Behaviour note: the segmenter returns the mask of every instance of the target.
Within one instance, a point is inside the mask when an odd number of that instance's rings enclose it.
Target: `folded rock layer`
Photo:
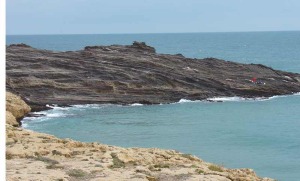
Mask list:
[[[9,45],[6,49],[6,84],[7,90],[19,95],[35,110],[42,109],[47,104],[69,105],[74,104],[104,103],[127,104],[135,103],[152,104],[177,102],[181,99],[202,100],[210,97],[229,96],[254,97],[267,97],[275,95],[291,94],[300,91],[300,74],[293,73],[276,70],[259,64],[244,64],[221,60],[213,58],[199,59],[186,58],[180,54],[175,55],[157,54],[154,48],[143,43],[135,42],[131,45],[89,46],[83,50],[60,52],[36,49],[24,44]]]

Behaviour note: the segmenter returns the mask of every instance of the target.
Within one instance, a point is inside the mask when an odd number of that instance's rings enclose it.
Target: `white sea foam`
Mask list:
[[[59,107],[56,105],[47,105],[45,106],[50,107],[53,109],[45,111],[35,112],[34,113],[34,114],[39,116],[35,117],[25,117],[22,121],[22,125],[23,127],[27,127],[28,125],[27,121],[42,122],[47,120],[51,118],[55,118],[71,116],[73,115],[67,112],[70,109],[82,110],[87,109],[97,109],[109,106],[113,106],[111,105],[113,104],[85,104],[83,105],[73,105],[70,107]],[[267,101],[272,99],[285,97],[290,96],[300,96],[300,92],[298,92],[291,95],[280,95],[269,97],[248,98],[238,97],[237,96],[231,97],[216,97],[208,98],[205,100],[195,100],[181,99],[176,103],[187,103],[204,102],[208,101],[219,102],[231,102],[252,101]],[[143,104],[138,103],[135,103],[131,104],[126,106],[143,106]],[[118,106],[122,107],[125,105],[113,105],[114,106]],[[162,103],[158,105],[164,105]]]
[[[143,106],[143,104],[138,103],[134,103],[129,106]]]
[[[201,100],[191,100],[185,99],[181,99],[176,103],[186,103],[197,102],[201,102]]]
[[[88,109],[86,108],[91,109],[97,109],[110,106],[113,104],[84,104],[82,105],[72,105],[73,108],[84,109]]]
[[[41,116],[47,113],[47,111],[41,111],[39,112],[33,112],[34,115],[41,115]]]
[[[191,102],[191,100],[184,99],[180,99],[178,103],[180,103]]]
[[[209,98],[206,100],[213,101],[222,101],[226,102],[233,101],[265,101],[277,98],[280,98],[292,96],[299,96],[300,94],[300,92],[296,93],[295,93],[291,95],[278,95],[270,97],[262,97],[250,98],[236,97],[238,96],[230,97],[217,97]]]
[[[28,126],[28,124],[23,122],[22,120],[22,126],[23,128],[27,128]]]
[[[218,102],[243,102],[248,101],[246,102],[253,101],[265,101],[280,97],[287,97],[285,96],[280,96],[264,97],[248,98],[233,96],[235,97],[215,97],[206,99],[209,101]]]
[[[28,128],[30,124],[27,124],[31,122],[37,123],[46,121],[51,118],[49,117],[44,116],[42,117],[26,117],[21,121],[22,125],[22,127],[27,128]]]
[[[285,97],[294,96],[299,96],[300,94],[300,92],[296,92],[298,93],[294,93],[290,95],[278,95],[266,98],[265,99],[265,100],[269,100],[272,99]]]
[[[46,104],[48,105],[45,106],[55,110],[67,110],[71,107],[60,107],[57,105],[56,104],[50,105]]]
[[[34,116],[35,115],[37,116],[29,117],[25,117],[22,121],[22,127],[27,128],[25,127],[30,127],[27,125],[30,125],[30,122],[35,123],[43,122],[48,120],[52,118],[56,118],[65,117],[71,116],[73,114],[70,114],[68,110],[71,108],[69,107],[59,107],[56,105],[46,105],[47,107],[51,107],[52,109],[44,111],[37,112],[33,112]]]
[[[235,102],[249,100],[258,100],[259,99],[258,98],[252,99],[253,98],[246,98],[240,97],[234,96],[236,97],[216,97],[208,98],[205,100],[191,100],[185,99],[181,99],[176,103],[186,103],[203,102],[209,101],[216,102]],[[263,98],[259,98],[260,99],[261,99]]]
[[[209,98],[206,100],[211,101],[236,101],[241,99],[238,97],[212,97],[214,98]]]
[[[82,105],[72,105],[72,107],[79,108],[88,108],[100,106],[97,104],[84,104]]]
[[[53,118],[58,117],[65,117],[69,115],[70,114],[66,114],[59,112],[55,113],[47,113],[46,116],[47,117]]]
[[[235,96],[231,97],[217,97],[207,98],[206,101],[210,101],[217,102],[234,102],[251,101],[265,101],[277,98],[279,98],[291,96],[299,96],[300,94],[300,92],[289,95],[278,95],[270,97],[265,97],[247,98]],[[201,102],[205,102],[205,101],[197,100],[180,99],[177,103],[184,103]]]
[[[213,101],[218,102],[218,101],[227,102],[235,102],[249,100],[255,100],[253,99],[246,98],[240,97],[235,96],[233,97],[216,97],[206,99],[209,101]]]

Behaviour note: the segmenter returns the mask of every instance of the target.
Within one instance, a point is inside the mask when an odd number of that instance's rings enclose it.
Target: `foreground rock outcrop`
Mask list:
[[[300,91],[300,74],[286,72],[272,69],[263,65],[251,64],[241,64],[212,58],[200,59],[194,59],[186,58],[180,54],[176,55],[157,54],[154,48],[142,43],[135,42],[131,45],[125,46],[118,45],[106,46],[87,46],[84,50],[60,52],[36,49],[24,44],[11,45],[6,48],[6,84],[7,90],[20,95],[35,110],[44,109],[46,104],[68,105],[73,104],[104,103],[130,104],[135,103],[152,104],[176,102],[181,99],[200,100],[217,96],[267,97],[275,95],[290,94]],[[252,82],[253,77],[257,79],[256,83]]]
[[[13,126],[19,126],[20,124],[20,120],[27,114],[31,111],[31,109],[20,97],[9,92],[6,92],[6,123],[7,123]]]
[[[163,150],[155,148],[146,149],[142,148],[123,148],[95,143],[82,143],[67,139],[59,139],[53,136],[25,130],[24,129],[7,126],[7,146],[6,155],[7,159],[6,163],[8,180],[96,180],[149,180],[153,181],[158,180],[170,180],[174,181],[179,180],[216,181],[247,181],[272,180],[266,178],[264,179],[260,178],[250,169],[229,169],[216,165],[205,162],[194,156],[187,154],[183,154],[173,150]]]
[[[96,143],[85,143],[79,142],[69,139],[60,139],[51,135],[39,133],[12,126],[7,118],[6,131],[6,175],[8,181],[43,180],[43,181],[58,180],[82,181],[83,180],[99,181],[120,180],[144,180],[152,181],[167,180],[174,181],[178,180],[217,181],[272,181],[272,179],[258,177],[252,169],[228,169],[220,166],[205,162],[194,156],[178,152],[174,150],[165,150],[154,148],[124,148]],[[16,96],[12,95],[13,99],[7,99],[6,104],[15,105],[9,108],[11,113],[19,112],[24,114],[10,114],[23,117],[27,111],[20,111],[19,107],[20,99]]]

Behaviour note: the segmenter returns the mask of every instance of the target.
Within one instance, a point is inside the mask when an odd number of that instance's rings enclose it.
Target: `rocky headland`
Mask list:
[[[170,181],[192,180],[197,181],[273,181],[273,179],[258,177],[252,169],[229,169],[222,166],[205,162],[195,156],[178,152],[174,150],[165,150],[154,148],[124,148],[96,143],[84,143],[68,139],[60,139],[51,135],[35,132],[18,127],[15,121],[26,115],[30,111],[30,107],[19,97],[7,92],[6,99],[7,108],[6,117],[6,180],[11,181],[49,181],[62,181],[66,180],[73,181],[82,181],[86,180],[97,181],[123,180]]]
[[[217,165],[205,162],[194,156],[173,150],[165,150],[154,148],[124,148],[96,143],[84,143],[68,139],[60,139],[51,135],[30,131],[19,127],[21,119],[31,111],[37,111],[47,109],[47,104],[56,104],[60,106],[65,106],[77,104],[101,104],[105,103],[122,104],[140,103],[145,104],[153,104],[177,102],[181,99],[202,100],[213,97],[230,96],[238,96],[250,98],[289,94],[300,92],[300,74],[281,71],[262,65],[252,64],[241,64],[212,58],[200,59],[190,59],[179,54],[175,55],[157,54],[153,47],[148,46],[144,43],[135,42],[131,45],[90,46],[78,51],[57,52],[37,49],[24,44],[11,45],[6,47],[6,88],[7,92],[6,103],[6,154],[7,180],[72,180],[147,180],[151,181],[162,180],[240,181],[267,181],[272,179],[258,177],[252,169],[230,169]]]
[[[177,102],[181,99],[200,100],[212,97],[231,96],[238,96],[250,98],[257,97],[268,97],[276,95],[291,94],[300,91],[300,74],[293,73],[276,70],[259,64],[244,64],[221,60],[213,58],[199,59],[186,58],[180,54],[175,55],[159,54],[151,47],[143,43],[135,42],[131,45],[87,46],[83,50],[59,52],[37,49],[24,44],[11,45],[6,47],[6,89],[21,96],[31,107],[34,111],[45,109],[45,104],[56,104],[62,106],[77,104],[103,103],[124,104],[140,103],[145,104],[153,104]],[[253,83],[253,78],[257,80]]]

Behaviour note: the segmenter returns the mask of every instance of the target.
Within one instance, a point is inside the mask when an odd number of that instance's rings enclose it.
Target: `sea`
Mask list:
[[[294,95],[282,96],[276,96],[269,98],[245,99],[237,97],[224,97],[210,98],[221,102],[180,100],[179,102],[169,104],[151,105],[134,104],[130,105],[113,105],[109,104],[101,105],[94,104],[86,105],[73,105],[69,107],[58,107],[54,105],[49,105],[53,110],[39,112],[40,117],[28,117],[23,120],[23,127],[30,130],[52,134],[61,138],[69,138],[86,142],[96,142],[125,147],[154,147],[166,149],[173,149],[178,151],[195,155],[208,162],[214,163],[231,168],[252,168],[259,176],[275,178],[279,181],[300,181],[300,93],[295,93]],[[175,54],[180,53],[187,57],[194,58],[201,58],[212,57],[244,63],[255,63],[267,65],[273,68],[291,72],[300,73],[300,31],[287,31],[285,32],[241,32],[219,33],[178,33],[146,34],[104,34],[82,35],[6,35],[6,44],[24,43],[36,48],[57,51],[79,50],[91,45],[110,45],[114,44],[129,45],[134,41],[140,41],[154,47],[158,53],[169,54]]]

